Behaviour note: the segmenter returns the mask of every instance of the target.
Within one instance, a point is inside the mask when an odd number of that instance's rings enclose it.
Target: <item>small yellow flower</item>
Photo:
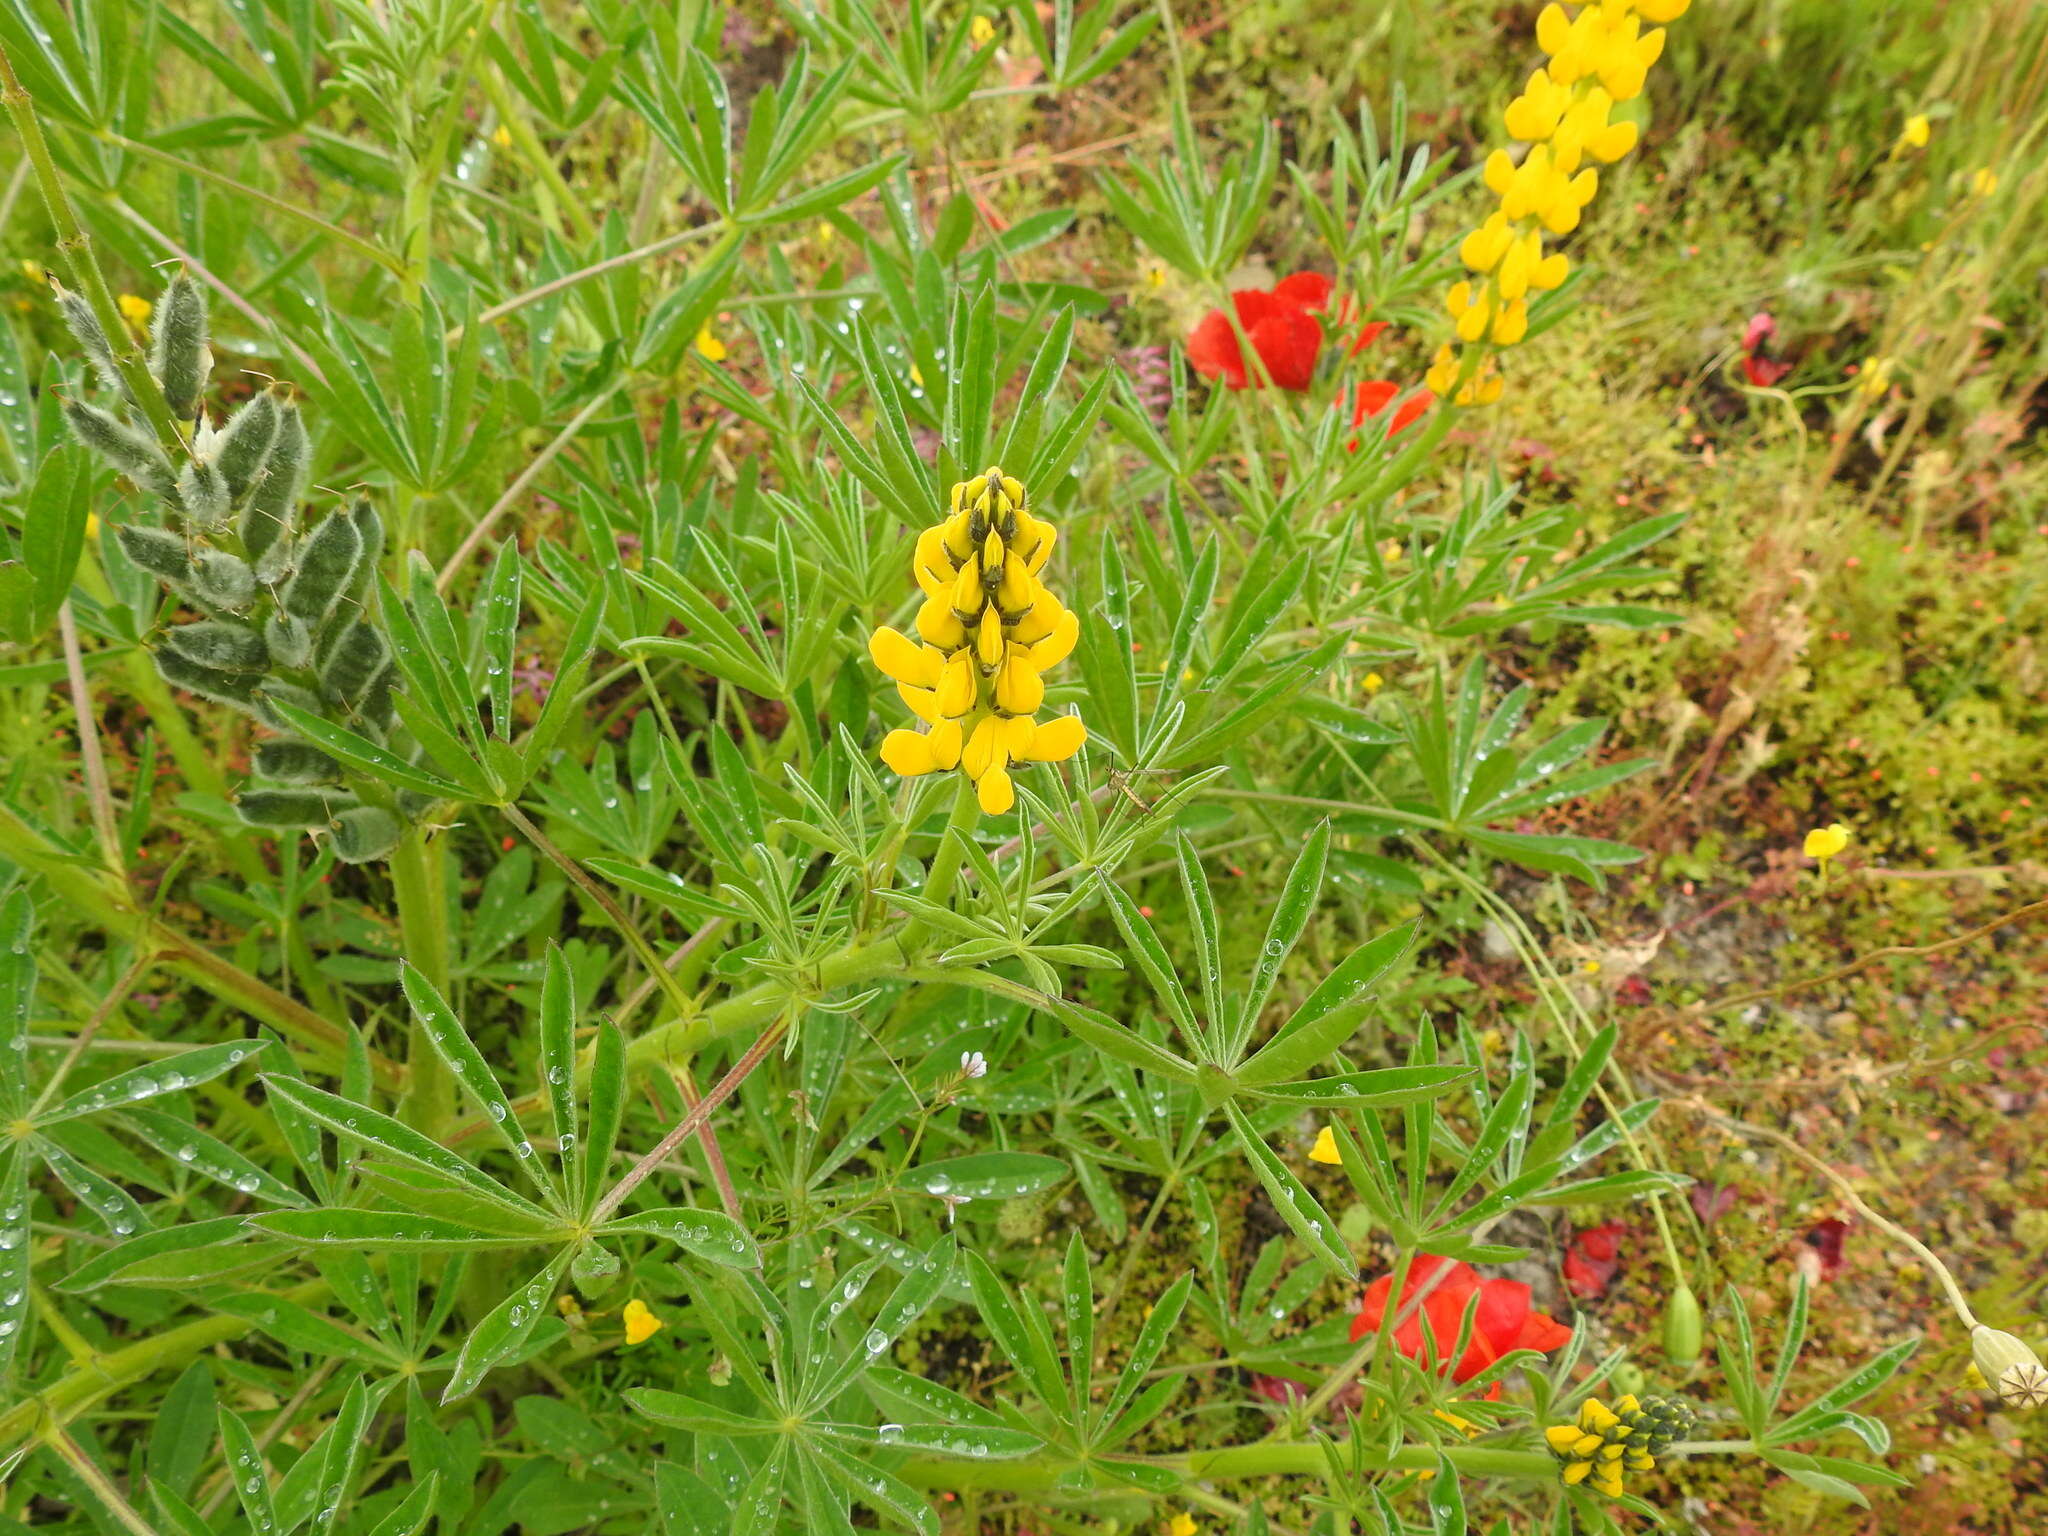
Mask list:
[[[1145,270],[1145,282],[1152,291],[1164,290],[1167,283],[1167,271],[1164,265],[1159,263],[1149,263]]]
[[[920,369],[914,362],[910,367],[909,378],[913,385],[922,388],[925,381]]]
[[[1970,178],[1970,190],[1979,197],[1988,198],[1994,195],[1999,185],[1998,173],[1990,167],[1982,167],[1975,171]]]
[[[1581,969],[1583,974],[1590,976],[1599,974],[1602,968],[1600,961],[1593,959],[1587,959],[1582,964]]]
[[[99,536],[100,524],[96,514],[89,512],[86,522],[86,535],[88,539],[96,540]]]
[[[508,128],[501,124],[493,132],[491,136],[492,141],[499,149],[508,149],[512,146],[513,140]]]
[[[813,236],[817,243],[822,246],[830,245],[836,237],[837,232],[835,226],[828,220],[820,220],[814,228]]]
[[[579,1319],[583,1313],[580,1304],[574,1295],[565,1292],[556,1298],[556,1305],[559,1313],[566,1319]]]
[[[1805,856],[1817,860],[1824,869],[1828,862],[1846,849],[1852,837],[1851,830],[1839,822],[1828,826],[1812,829],[1804,836],[1803,851]]]
[[[1334,1165],[1342,1163],[1332,1128],[1326,1125],[1321,1128],[1309,1153],[1310,1160],[1318,1163]]]
[[[628,1301],[622,1311],[621,1318],[624,1328],[626,1345],[631,1346],[640,1345],[666,1325],[641,1299],[635,1298]]]
[[[1894,155],[1904,154],[1905,150],[1923,148],[1929,143],[1931,136],[1931,121],[1926,113],[1918,113],[1907,116],[1894,148]]]
[[[48,279],[48,275],[43,267],[33,260],[23,259],[20,264],[23,274],[30,283],[40,285],[46,283]]]
[[[1857,388],[1867,397],[1875,399],[1883,396],[1890,387],[1894,365],[1893,360],[1887,356],[1872,355],[1865,358],[1860,368],[1857,380]]]
[[[1385,679],[1376,672],[1368,672],[1362,681],[1362,686],[1368,697],[1375,695],[1383,688]]]
[[[700,329],[694,343],[696,351],[709,362],[715,363],[723,361],[728,355],[728,348],[713,332],[708,320]]]
[[[117,298],[117,306],[121,314],[133,325],[140,326],[147,323],[153,311],[153,306],[151,302],[136,295],[124,293]]]
[[[1195,1536],[1198,1529],[1196,1521],[1189,1512],[1183,1511],[1173,1516],[1167,1527],[1168,1536]]]
[[[996,35],[995,25],[987,16],[977,14],[972,20],[970,26],[970,35],[976,50],[988,47],[994,40]]]
[[[1382,559],[1385,564],[1392,565],[1401,562],[1405,555],[1405,547],[1398,538],[1389,538],[1381,548]]]

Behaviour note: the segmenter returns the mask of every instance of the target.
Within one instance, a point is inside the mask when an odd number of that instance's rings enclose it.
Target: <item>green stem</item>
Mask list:
[[[389,860],[403,951],[407,959],[443,996],[449,989],[451,950],[447,919],[444,849],[417,827],[403,837]],[[453,1114],[454,1101],[452,1077],[422,1023],[414,1018],[407,1040],[407,1089],[401,1107],[401,1117],[428,1135],[438,1135]]]
[[[918,894],[925,900],[939,906],[946,906],[951,900],[964,854],[965,839],[970,836],[980,810],[974,783],[963,773],[959,777],[954,803],[929,866],[923,888]],[[921,942],[928,925],[914,918],[899,934],[898,944],[907,956]]]
[[[21,139],[57,237],[57,245],[73,283],[89,304],[112,351],[114,363],[128,391],[166,452],[183,446],[184,438],[148,368],[99,265],[90,238],[80,222],[64,188],[35,113],[30,93],[21,85],[4,47],[0,47],[0,98]]]

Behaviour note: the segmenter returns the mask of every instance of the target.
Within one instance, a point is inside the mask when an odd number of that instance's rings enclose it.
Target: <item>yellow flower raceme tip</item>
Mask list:
[[[1931,140],[1931,121],[1927,114],[1920,113],[1907,116],[1896,144],[1897,150],[1924,148]]]
[[[635,1298],[628,1301],[622,1311],[621,1318],[624,1327],[625,1341],[628,1346],[635,1346],[644,1342],[666,1325],[643,1300]]]
[[[1384,679],[1376,672],[1368,672],[1362,680],[1362,686],[1365,692],[1369,697],[1376,694],[1384,685]]]
[[[1310,1160],[1318,1163],[1334,1165],[1342,1163],[1332,1128],[1326,1125],[1321,1128],[1308,1155]]]
[[[943,518],[918,536],[912,572],[925,598],[917,613],[914,638],[885,625],[870,635],[870,656],[928,730],[892,730],[879,748],[884,763],[904,777],[960,768],[972,781],[981,810],[995,816],[1015,806],[1014,766],[1067,760],[1085,743],[1086,729],[1076,716],[1035,719],[1045,699],[1044,674],[1067,658],[1079,638],[1079,619],[1046,588],[1040,577],[1057,542],[1057,529],[1029,511],[1024,485],[997,467],[954,486]]]
[[[728,355],[728,348],[712,331],[710,324],[706,322],[701,328],[695,339],[694,346],[699,355],[713,363],[723,361]]]
[[[976,49],[984,48],[994,41],[996,34],[995,26],[989,18],[983,15],[975,15],[970,24],[970,35]]]
[[[1973,173],[1970,180],[1970,190],[1979,197],[1988,198],[1994,195],[1999,185],[1998,173],[1990,167],[1981,167]]]
[[[491,136],[493,144],[500,149],[509,149],[513,142],[509,129],[501,124],[493,132]]]
[[[1824,863],[1842,853],[1850,842],[1852,834],[1848,828],[1839,822],[1828,826],[1812,829],[1806,834],[1803,845],[1803,853],[1807,857],[1816,859]]]
[[[1174,1515],[1167,1526],[1168,1536],[1195,1536],[1198,1529],[1196,1522],[1189,1513],[1183,1511]]]
[[[1612,1408],[1594,1398],[1583,1403],[1576,1422],[1549,1426],[1544,1431],[1545,1443],[1558,1460],[1560,1480],[1569,1487],[1582,1484],[1608,1497],[1621,1497],[1624,1472],[1653,1470],[1656,1457],[1689,1432],[1694,1420],[1692,1409],[1680,1399],[1621,1397]]]
[[[1883,396],[1890,387],[1894,365],[1893,360],[1886,356],[1871,356],[1865,358],[1858,372],[1857,385],[1860,392],[1873,399]]]
[[[150,301],[133,294],[122,293],[117,300],[117,307],[122,315],[133,325],[140,326],[147,323],[153,311],[153,305]]]

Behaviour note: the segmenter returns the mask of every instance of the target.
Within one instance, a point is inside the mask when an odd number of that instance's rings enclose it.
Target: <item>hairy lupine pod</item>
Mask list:
[[[176,499],[176,472],[154,439],[105,410],[82,401],[68,399],[62,404],[66,420],[77,439],[141,488],[167,499]]]
[[[261,673],[267,671],[271,660],[271,651],[262,635],[249,626],[225,621],[204,621],[174,627],[164,632],[163,647],[196,664],[224,672]]]
[[[258,719],[276,731],[291,732],[295,726],[274,707],[280,702],[302,711],[318,716],[324,713],[321,701],[308,689],[272,677],[259,682],[253,693],[252,704]]]
[[[173,686],[250,714],[256,714],[255,689],[261,680],[258,674],[226,672],[194,662],[166,647],[157,649],[152,655],[160,675]]]
[[[259,789],[246,791],[238,798],[236,807],[243,819],[253,825],[278,828],[328,829],[338,816],[357,804],[354,797],[345,793],[312,789]]]
[[[313,654],[313,632],[306,622],[286,614],[274,614],[265,621],[263,635],[276,666],[295,670],[308,666]]]
[[[197,415],[201,395],[213,365],[207,337],[207,309],[202,289],[182,270],[175,275],[153,311],[150,367],[173,417],[189,421]]]
[[[390,731],[396,715],[394,696],[397,677],[395,663],[388,662],[372,678],[356,707],[360,718],[360,723],[366,723],[381,734]]]
[[[231,499],[238,504],[263,467],[279,428],[280,416],[276,396],[267,389],[254,396],[237,410],[210,445],[212,454],[228,487]]]
[[[390,812],[380,807],[360,805],[339,812],[333,819],[331,826],[333,848],[337,858],[346,863],[366,863],[386,856],[396,847],[405,830],[404,824]]]
[[[273,540],[259,557],[253,557],[252,562],[259,585],[267,589],[275,588],[290,576],[294,568],[296,545],[289,537],[277,538],[273,533]]]
[[[275,400],[276,428],[266,456],[251,486],[240,519],[239,531],[245,548],[252,559],[260,558],[274,548],[290,526],[310,468],[311,445],[299,407],[290,399],[282,398]]]
[[[254,749],[253,762],[255,772],[263,778],[287,785],[300,786],[337,783],[341,778],[341,766],[335,759],[305,741],[289,738],[260,741]]]
[[[116,365],[111,345],[91,306],[81,294],[53,283],[57,305],[67,327],[78,342],[105,387],[125,397],[127,393],[125,384]]]
[[[116,539],[125,555],[139,568],[167,581],[182,583],[190,574],[194,549],[184,537],[166,530],[137,525],[121,525],[114,530]]]
[[[337,509],[297,548],[297,570],[283,589],[282,606],[289,615],[316,627],[323,623],[354,575],[362,552],[362,539],[350,514]]]
[[[217,611],[238,612],[247,608],[256,596],[256,581],[254,571],[247,562],[222,550],[202,546],[195,550],[190,569],[181,583],[185,591],[203,606]]]
[[[371,681],[389,660],[389,647],[382,634],[371,624],[360,620],[346,627],[341,638],[325,661],[320,678],[322,688],[337,701],[353,705],[362,699]]]
[[[211,531],[226,526],[231,512],[230,497],[226,480],[216,465],[201,458],[188,461],[178,480],[178,496],[187,518],[200,528]]]
[[[342,602],[357,609],[363,608],[384,546],[384,528],[380,515],[367,497],[357,497],[350,510],[350,516],[360,539],[361,551],[352,577],[342,595]]]

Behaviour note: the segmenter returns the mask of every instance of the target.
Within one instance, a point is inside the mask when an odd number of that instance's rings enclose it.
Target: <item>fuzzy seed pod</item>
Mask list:
[[[368,595],[384,545],[384,530],[381,518],[368,498],[359,496],[350,509],[350,515],[361,541],[361,551],[353,576],[343,594],[343,601],[359,611],[366,607]]]
[[[240,522],[240,534],[251,559],[260,558],[277,544],[292,522],[310,467],[310,443],[298,405],[287,398],[276,401],[277,427],[261,469],[250,489]]]
[[[53,284],[57,305],[67,327],[78,342],[105,388],[126,397],[126,387],[117,367],[109,341],[90,305],[81,294]]]
[[[182,582],[190,575],[193,558],[192,548],[184,538],[167,530],[137,525],[123,525],[114,529],[116,538],[123,552],[137,567],[167,581]]]
[[[191,569],[183,584],[186,591],[201,605],[217,611],[237,612],[246,608],[256,596],[255,576],[251,567],[238,557],[210,547],[200,547],[195,553]]]
[[[176,475],[170,463],[154,440],[108,412],[82,401],[68,400],[63,403],[63,411],[72,431],[80,442],[100,455],[110,466],[142,488],[166,499],[176,499]]]
[[[276,666],[294,670],[305,667],[311,659],[313,635],[306,623],[287,614],[276,614],[265,620],[264,637]]]
[[[272,657],[262,635],[250,627],[230,622],[205,621],[171,628],[163,637],[164,648],[195,664],[223,672],[261,673],[267,670]]]
[[[216,465],[201,459],[188,461],[178,480],[178,497],[188,519],[199,528],[210,531],[224,527],[230,515],[230,500],[226,481]]]
[[[373,806],[358,806],[339,812],[332,821],[332,842],[337,858],[346,863],[362,863],[387,856],[406,830],[398,818],[382,808]]]
[[[255,688],[260,679],[256,675],[220,671],[192,661],[165,647],[154,652],[154,659],[160,675],[173,686],[247,713],[255,714]]]
[[[305,742],[295,739],[285,738],[262,741],[256,745],[254,753],[254,770],[260,777],[284,784],[298,786],[337,783],[341,777],[340,765],[325,753]]]
[[[325,714],[320,700],[308,690],[290,683],[271,678],[260,682],[254,693],[253,704],[258,719],[276,731],[291,732],[295,726],[277,711],[275,705],[280,702],[316,716]]]
[[[243,819],[253,825],[277,828],[329,828],[338,814],[356,804],[353,796],[336,792],[305,789],[248,790],[239,797],[236,807]]]
[[[228,487],[231,500],[239,504],[264,465],[279,427],[279,412],[276,397],[267,390],[252,397],[229,420],[212,445],[212,454]]]
[[[297,570],[285,587],[281,603],[286,612],[314,627],[323,623],[355,573],[362,550],[362,539],[354,522],[346,512],[338,510],[328,516],[298,550]]]
[[[182,270],[174,276],[153,313],[150,367],[173,417],[191,421],[198,412],[200,396],[213,366],[207,339],[207,309],[202,289]]]
[[[320,679],[322,689],[331,698],[344,705],[355,705],[363,698],[371,682],[389,661],[388,645],[381,633],[367,622],[358,621],[347,627],[325,662]]]
[[[269,590],[278,586],[292,574],[296,546],[289,537],[276,538],[253,563],[259,585]]]

